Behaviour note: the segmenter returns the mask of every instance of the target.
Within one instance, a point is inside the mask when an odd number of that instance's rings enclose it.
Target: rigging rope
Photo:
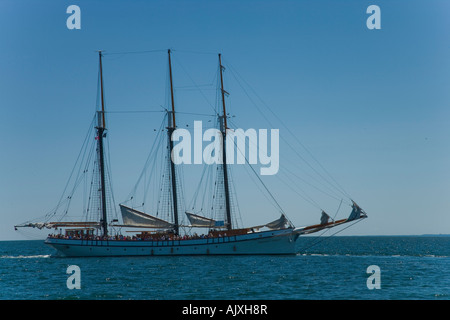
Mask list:
[[[233,76],[246,95],[259,112],[269,124],[273,127],[270,120],[266,116],[260,109],[255,101],[251,97],[238,78],[239,77],[250,89],[253,93],[262,103],[265,107],[281,124],[290,134],[295,140],[309,155],[320,167],[328,176],[334,183],[330,181],[315,169],[288,141],[281,137],[294,152],[312,169],[315,173],[341,193],[351,200],[351,197],[345,190],[331,175],[318,160],[309,150],[298,138],[290,129],[289,127],[285,125],[277,115],[262,99],[255,91],[245,80],[233,67],[230,63],[227,62],[227,65],[230,69]]]
[[[233,139],[234,145],[235,145],[237,150],[241,153],[245,160],[245,161],[249,166],[258,179],[272,199],[276,205],[276,206],[280,211],[280,213],[285,214],[284,211],[281,206],[275,198],[268,188],[264,183],[253,167],[249,162],[245,154],[245,150],[244,153],[238,148],[236,139]]]
[[[133,110],[128,110],[126,111],[106,111],[104,112],[108,114],[121,113],[159,113],[166,112],[163,110]]]
[[[167,52],[167,49],[156,49],[152,50],[134,51],[116,52],[109,52],[103,51],[102,54],[103,56],[114,55],[118,55],[137,54],[153,53],[158,52]]]
[[[73,194],[75,189],[75,185],[74,187],[69,195],[70,196],[66,196],[66,191],[71,181],[76,168],[79,166],[81,167],[86,154],[87,147],[89,144],[89,138],[92,133],[93,123],[94,125],[96,117],[95,114],[89,126],[89,128],[79,152],[68,179],[59,200],[56,206],[52,211],[48,212],[45,216],[46,222],[50,219],[55,216],[58,210],[66,201],[70,202],[71,197]],[[80,157],[82,159],[80,162]],[[74,184],[77,185],[77,183]],[[67,214],[67,209],[66,212]]]
[[[295,193],[312,205],[321,211],[323,210],[321,206],[310,196],[294,181],[293,182],[292,176],[300,180],[332,198],[337,200],[341,200],[328,193],[295,174],[295,173],[283,166],[283,170],[285,170],[290,174],[288,174],[283,171],[279,172],[276,176],[277,180],[278,179],[287,186]],[[281,178],[280,174],[284,174],[287,178],[292,184],[289,184]],[[235,120],[229,120],[231,124],[237,127],[235,124]],[[252,143],[255,148],[259,147],[253,143],[253,141],[249,140],[250,143]],[[298,188],[301,192],[297,192],[299,191],[294,188]],[[322,184],[323,188],[327,186]],[[321,185],[320,181],[316,181]]]
[[[219,52],[205,51],[200,51],[184,50],[172,49],[171,51],[184,53],[199,54],[213,55],[217,55],[218,53]]]
[[[186,74],[192,82],[195,88],[196,87],[198,89],[202,96],[208,104],[214,111],[215,115],[216,114],[216,110],[209,100],[203,92],[203,91],[200,87],[193,79],[191,76],[184,67],[175,56],[174,58],[174,62],[176,62]]]
[[[337,234],[349,228],[357,223],[361,222],[364,219],[358,219],[353,223],[340,230],[339,230],[332,234],[324,238],[322,237],[324,233],[328,232],[330,229],[325,230],[323,233],[318,236],[317,237],[317,241],[306,247],[301,248],[301,250],[296,253],[301,253],[301,251],[303,251],[307,250],[321,242],[328,239]]]
[[[163,132],[164,124],[167,118],[167,113],[166,115],[163,119],[158,130],[156,131],[158,132],[156,137],[154,140],[148,156],[145,163],[140,175],[134,187],[128,197],[131,200],[135,194],[138,187],[148,167],[151,162],[155,165],[156,161],[151,161],[152,157],[156,157],[156,156],[161,145],[161,136],[162,136],[161,132]]]

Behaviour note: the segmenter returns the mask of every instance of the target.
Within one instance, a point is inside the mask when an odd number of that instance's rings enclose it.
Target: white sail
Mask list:
[[[347,221],[351,221],[367,217],[366,213],[352,200],[353,205],[352,206],[352,211]]]
[[[171,223],[153,216],[144,213],[128,207],[121,205],[120,206],[123,222],[125,227],[136,227],[159,228],[173,228],[174,225]]]
[[[286,227],[286,224],[288,224],[288,220],[286,218],[284,214],[282,214],[280,218],[276,220],[271,222],[264,225],[265,226],[271,229],[276,230],[282,229]]]
[[[320,218],[320,223],[321,225],[325,225],[329,222],[330,218],[330,216],[324,211],[322,211],[321,220]]]
[[[213,219],[207,218],[202,216],[187,212],[185,212],[190,222],[190,226],[195,227],[204,227],[208,228],[217,227],[223,227],[224,225],[224,221],[217,221]]]

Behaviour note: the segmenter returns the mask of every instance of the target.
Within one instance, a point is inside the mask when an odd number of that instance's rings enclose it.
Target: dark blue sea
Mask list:
[[[450,300],[450,236],[337,236],[327,238],[301,237],[297,242],[299,254],[292,256],[214,256],[158,257],[62,258],[52,257],[54,250],[40,241],[0,241],[0,300],[7,300]],[[69,289],[67,283],[70,275],[66,273],[69,265],[79,266],[79,279],[80,289]],[[376,266],[378,271],[368,270],[369,266]]]

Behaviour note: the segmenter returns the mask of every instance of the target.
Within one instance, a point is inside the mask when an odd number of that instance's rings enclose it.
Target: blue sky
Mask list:
[[[182,1],[36,1],[0,0],[0,195],[1,209],[0,240],[24,238],[13,230],[13,225],[41,216],[56,204],[75,160],[96,106],[98,61],[96,50],[102,49],[109,53],[173,49],[177,111],[207,113],[212,110],[203,97],[181,87],[192,84],[190,77],[198,84],[210,83],[217,70],[217,52],[223,53],[224,65],[238,72],[258,95],[278,115],[265,114],[285,139],[292,139],[284,125],[296,136],[369,215],[368,219],[341,234],[373,235],[449,233],[450,221],[450,26],[448,1],[220,1],[216,0]],[[156,110],[167,103],[166,87],[167,57],[165,51],[145,54],[106,55],[104,61],[107,110]],[[119,203],[127,196],[142,167],[152,138],[152,130],[161,120],[150,113],[139,116],[111,114],[108,119],[116,198]],[[294,194],[274,176],[266,181],[291,220],[298,226],[319,222],[320,212]],[[228,105],[238,124],[244,128],[270,128],[235,81],[231,71],[226,71],[225,85],[230,94]],[[249,212],[248,223],[260,223],[258,214],[266,209],[255,204],[253,191],[242,182],[239,197],[242,211]],[[280,166],[300,174],[304,166],[295,157],[295,152],[282,145],[280,149]],[[381,8],[381,30],[370,30],[366,27],[367,7],[373,3]],[[66,8],[73,3],[81,7],[81,30],[68,30]],[[338,205],[323,198],[324,207],[332,214]],[[181,117],[180,125],[192,124],[196,117]]]

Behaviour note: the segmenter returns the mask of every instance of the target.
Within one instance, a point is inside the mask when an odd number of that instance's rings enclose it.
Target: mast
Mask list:
[[[101,223],[103,231],[103,237],[108,235],[107,223],[106,200],[106,190],[105,175],[104,152],[103,138],[106,127],[105,118],[104,97],[103,86],[102,61],[102,51],[99,51],[100,80],[101,92],[101,102],[102,110],[97,112],[98,118],[97,135],[96,139],[98,140],[99,166],[100,170],[101,194],[101,198],[102,218]]]
[[[223,121],[220,121],[220,125],[222,134],[222,162],[224,183],[225,201],[226,211],[227,229],[230,230],[232,229],[231,215],[230,200],[229,186],[228,177],[226,157],[226,140],[227,120],[225,102],[225,93],[229,94],[224,90],[223,81],[223,71],[224,67],[222,66],[221,59],[221,55],[219,52],[219,63],[221,87],[221,91],[223,110],[223,116],[218,118],[223,118]]]
[[[168,111],[168,129],[169,153],[171,173],[172,194],[173,202],[174,229],[174,233],[177,235],[179,234],[178,211],[177,195],[175,165],[172,159],[173,142],[171,138],[174,130],[176,129],[175,116],[174,98],[173,89],[172,70],[171,65],[171,51],[169,48],[168,53],[169,69],[170,85],[171,99],[172,111]]]

